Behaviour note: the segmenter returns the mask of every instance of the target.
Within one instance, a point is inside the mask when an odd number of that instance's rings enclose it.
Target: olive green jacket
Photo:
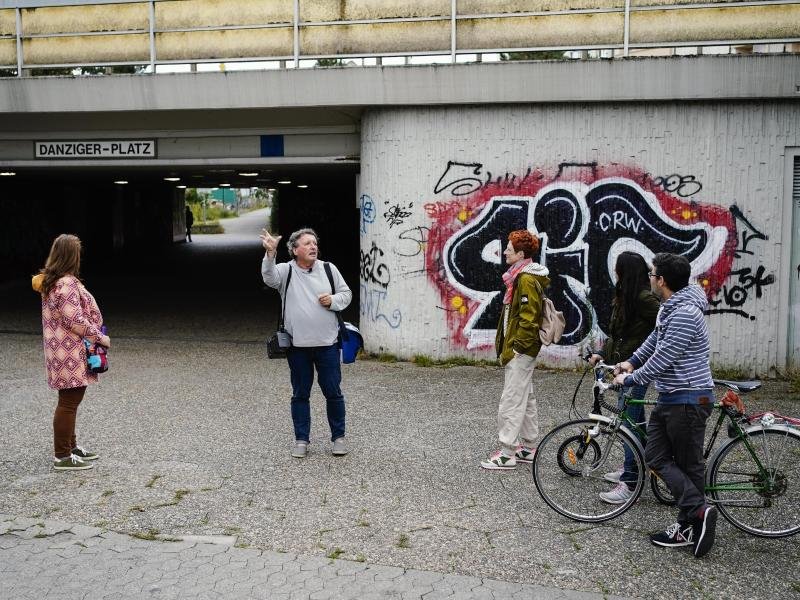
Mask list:
[[[623,323],[617,307],[613,309],[607,333],[608,337],[600,353],[606,363],[613,364],[627,360],[639,347],[654,329],[657,315],[660,305],[658,298],[649,290],[642,290],[637,297],[636,313],[628,323]]]
[[[550,282],[548,269],[536,263],[530,263],[516,278],[511,304],[503,306],[497,328],[495,344],[497,355],[502,365],[506,365],[514,356],[514,351],[536,358],[542,346],[539,335],[542,313],[542,292]]]

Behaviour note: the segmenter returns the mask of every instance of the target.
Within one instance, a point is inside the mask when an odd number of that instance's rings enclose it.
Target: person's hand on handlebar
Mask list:
[[[603,360],[603,358],[600,354],[592,353],[587,359],[587,360],[591,366],[594,366],[599,362]]]
[[[614,374],[617,375],[621,373],[629,374],[634,371],[634,367],[629,361],[624,361],[616,364],[614,370]]]

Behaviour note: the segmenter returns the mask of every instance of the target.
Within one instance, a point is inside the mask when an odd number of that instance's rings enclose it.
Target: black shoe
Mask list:
[[[707,554],[714,544],[715,532],[718,510],[713,506],[705,506],[701,511],[701,517],[693,524],[694,552],[694,557],[699,558]]]
[[[676,547],[689,546],[693,545],[693,526],[690,524],[675,523],[663,531],[655,533],[650,535],[650,541],[655,545],[666,547]]]

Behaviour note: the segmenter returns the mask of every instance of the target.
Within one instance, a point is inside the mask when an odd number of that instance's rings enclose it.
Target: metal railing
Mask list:
[[[685,0],[649,0],[607,0],[608,6],[585,8],[585,3],[565,1],[563,9],[488,13],[458,12],[459,0],[437,0],[439,8],[421,16],[380,16],[376,18],[304,19],[304,10],[326,3],[312,0],[264,0],[272,6],[283,7],[287,17],[273,22],[226,23],[223,9],[205,24],[176,25],[169,12],[193,4],[199,8],[212,6],[202,0],[94,0],[86,3],[73,0],[0,0],[0,68],[22,76],[27,70],[87,67],[145,66],[150,73],[164,65],[276,61],[281,66],[301,67],[301,61],[327,59],[381,59],[391,57],[449,57],[449,62],[457,62],[459,56],[511,53],[601,51],[625,57],[636,51],[663,48],[800,44],[800,0],[719,0],[708,2]],[[81,32],[59,27],[59,10],[73,10],[104,7],[112,14],[127,10],[131,16],[113,28],[104,29],[101,21]],[[691,24],[693,16],[705,20],[704,32],[718,32],[720,36],[693,36],[682,23]],[[230,0],[226,7],[240,6],[258,15],[258,3],[251,0]],[[514,33],[511,45],[501,44],[510,24]],[[553,24],[561,25],[564,32],[559,36],[549,35]],[[365,42],[358,37],[372,30],[377,39]],[[242,48],[267,48],[270,52],[243,52]],[[34,16],[39,19],[39,30],[27,25]],[[385,39],[398,35],[395,48]],[[10,30],[9,14],[13,10],[14,31]],[[2,65],[13,54],[16,60]],[[65,60],[45,60],[56,56]]]

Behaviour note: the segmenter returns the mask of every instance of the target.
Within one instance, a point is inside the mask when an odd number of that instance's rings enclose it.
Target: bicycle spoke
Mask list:
[[[557,427],[544,437],[537,448],[533,466],[533,476],[540,495],[554,510],[567,517],[578,521],[597,522],[612,518],[627,510],[639,495],[643,484],[643,459],[628,435],[607,425],[588,420],[578,420]],[[626,463],[626,448],[630,453],[629,470],[622,475],[623,480],[630,480],[633,487],[630,498],[622,497],[615,505],[602,500],[599,495],[614,490],[615,484],[604,477],[616,471]]]
[[[722,514],[737,527],[751,534],[764,537],[781,537],[796,534],[800,529],[800,434],[790,430],[769,429],[753,431],[746,438],[760,465],[760,469],[743,439],[735,439],[721,449],[710,468],[710,495]]]

